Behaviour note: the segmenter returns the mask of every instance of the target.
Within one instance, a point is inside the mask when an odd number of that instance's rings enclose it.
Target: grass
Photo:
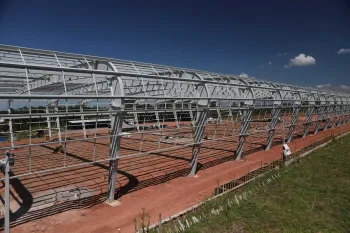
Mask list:
[[[204,214],[208,216],[211,211],[221,206],[223,210],[217,215],[212,215],[184,230],[184,232],[350,232],[350,135],[334,141],[324,148],[315,151],[306,157],[286,168],[272,173],[279,173],[279,178],[257,189],[257,184],[265,180],[273,174],[267,174],[258,181],[249,184],[240,190],[229,193],[222,197],[206,203],[195,212],[188,215],[187,219]],[[227,199],[234,200],[239,194],[250,193],[249,189],[252,193],[246,199],[238,204],[227,206]],[[178,223],[169,223],[163,227],[172,228]]]

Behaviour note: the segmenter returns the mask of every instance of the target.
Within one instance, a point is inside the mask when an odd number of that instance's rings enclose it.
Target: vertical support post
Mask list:
[[[110,141],[110,157],[109,166],[108,187],[108,201],[110,202],[114,201],[115,192],[115,188],[117,172],[118,162],[118,158],[120,154],[120,147],[121,137],[120,135],[122,132],[123,115],[122,112],[116,112],[118,113],[113,113],[111,119]],[[111,106],[111,110],[114,112],[122,109],[119,107]]]
[[[197,114],[197,118],[195,126],[194,139],[194,144],[192,150],[192,155],[190,165],[191,172],[190,170],[190,176],[194,176],[196,173],[197,169],[198,159],[202,141],[205,128],[207,122],[208,110],[207,108],[199,108]]]
[[[109,168],[108,185],[108,189],[107,193],[108,197],[108,202],[113,202],[115,199],[115,194],[118,163],[120,153],[120,149],[121,137],[123,121],[124,99],[112,99],[111,105],[111,109],[113,112],[111,115],[111,126],[110,135]],[[110,81],[111,96],[124,96],[124,90],[123,83],[120,77],[116,77]]]
[[[299,115],[300,110],[300,106],[295,106],[297,107],[293,107],[292,117],[290,122],[287,138],[287,143],[290,143],[292,139],[294,130],[296,125],[297,120]]]
[[[81,117],[83,132],[84,138],[86,138],[86,133],[85,120],[84,115],[81,115]],[[83,105],[81,102],[80,107],[80,112],[83,113]]]
[[[175,102],[174,102],[172,107],[173,109],[173,114],[176,126],[176,128],[179,128],[179,124],[177,115]]]
[[[192,124],[192,125],[196,125],[195,124],[193,113],[191,107],[191,103],[188,103],[189,112]]]
[[[284,117],[283,115],[282,122],[282,142],[284,146],[285,143],[285,122]]]
[[[243,111],[243,116],[242,114],[243,121],[241,124],[239,139],[236,155],[236,160],[240,160],[243,152],[244,143],[248,135],[248,131],[250,124],[252,116],[252,109],[246,109],[244,110]]]
[[[339,126],[342,124],[342,121],[345,115],[345,107],[347,106],[341,106],[340,109],[336,125]]]
[[[10,137],[11,147],[14,147],[14,139],[13,128],[12,119],[9,119],[9,125]],[[10,116],[11,112],[11,104],[12,100],[9,100],[8,103],[8,113]]]
[[[50,142],[52,139],[52,137],[51,124],[49,115],[47,115],[46,120],[47,120],[47,124],[49,136]],[[47,104],[46,109],[46,114],[49,114],[49,108]]]
[[[326,108],[327,107],[321,106],[317,109],[317,116],[318,114],[316,124],[314,130],[314,134],[318,134],[317,133],[319,129],[320,124],[324,117]]]
[[[232,111],[232,104],[230,100],[229,111],[229,117],[232,117],[233,116]]]
[[[306,112],[306,122],[304,123],[304,127],[303,136],[301,137],[305,137],[305,135],[306,137],[310,124],[311,126],[312,120],[313,113],[315,109],[315,107],[311,106],[313,107],[308,107],[307,111]]]
[[[346,121],[346,123],[350,123],[350,105],[348,105],[348,117]]]
[[[326,131],[328,128],[331,116],[332,110],[335,108],[332,106],[328,106],[326,109],[325,117],[326,117],[324,126],[323,131]]]
[[[217,109],[218,119],[217,123],[218,122],[220,125],[222,122],[222,117],[220,109]]]
[[[222,122],[222,115],[220,109],[221,111],[221,106],[219,102],[218,103],[217,101],[216,106],[218,109],[216,110],[217,112],[218,119],[217,120],[217,124],[221,124]]]
[[[138,115],[136,111],[134,114],[134,122],[136,125],[137,131],[140,132],[139,123],[138,119]],[[134,103],[133,105],[133,109],[135,112],[137,108],[136,107],[136,103]]]
[[[334,128],[335,127],[337,122],[338,122],[338,118],[340,117],[340,112],[339,114],[340,110],[341,107],[340,106],[336,106],[334,109],[333,114],[333,121],[331,127],[332,128]]]
[[[6,233],[10,233],[10,180],[9,175],[10,169],[10,165],[7,159],[4,170],[5,176],[5,215],[4,232]]]
[[[281,109],[279,108],[273,108],[271,114],[271,120],[269,125],[269,129],[267,139],[266,146],[265,150],[269,150],[271,146],[273,138],[275,131],[276,126],[279,120],[280,113]]]
[[[350,110],[349,109],[349,105],[346,105],[345,116],[343,120],[342,124],[344,124],[348,123],[349,119]]]
[[[159,130],[160,128],[159,114],[157,110],[157,105],[156,103],[155,108],[156,112],[155,113],[157,124]]]
[[[56,124],[58,132],[58,137],[60,144],[62,141],[61,134],[61,130],[60,125],[59,116],[56,116]],[[55,113],[58,113],[58,101],[56,101],[55,104]]]

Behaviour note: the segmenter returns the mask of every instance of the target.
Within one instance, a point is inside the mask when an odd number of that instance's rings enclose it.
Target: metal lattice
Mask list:
[[[174,67],[97,57],[39,50],[0,45],[0,98],[1,136],[8,140],[1,144],[0,153],[4,153],[9,150],[15,154],[16,163],[12,168],[12,179],[97,163],[107,163],[109,172],[108,185],[108,198],[112,201],[115,197],[116,179],[119,163],[125,159],[155,155],[165,151],[174,151],[188,148],[188,174],[194,175],[198,169],[198,161],[200,157],[201,145],[213,141],[229,141],[234,147],[231,158],[224,158],[220,160],[239,159],[254,148],[247,147],[247,141],[264,137],[265,148],[269,149],[273,143],[281,142],[281,118],[286,124],[288,142],[297,134],[305,135],[349,122],[350,95],[309,88],[230,75]]]

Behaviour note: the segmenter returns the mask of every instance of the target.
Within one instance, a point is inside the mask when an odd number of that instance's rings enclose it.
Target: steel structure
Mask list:
[[[20,155],[26,159],[26,169],[19,170],[13,178],[80,166],[88,164],[109,161],[108,200],[114,201],[118,161],[122,158],[144,155],[157,151],[192,146],[192,156],[189,165],[189,175],[195,175],[202,142],[206,140],[217,140],[221,138],[234,137],[238,139],[236,152],[232,154],[232,159],[241,159],[245,142],[253,127],[255,131],[266,132],[266,151],[272,145],[276,130],[281,128],[280,119],[285,118],[287,133],[286,141],[291,142],[298,121],[303,127],[304,138],[312,129],[314,134],[320,130],[349,122],[350,99],[349,95],[255,79],[203,71],[98,57],[0,45],[0,107],[2,124],[6,126],[2,133],[9,139],[9,143],[1,145],[0,152],[4,154],[8,150],[12,150],[16,156]],[[35,165],[36,148],[47,146],[57,149],[62,155],[54,166],[41,168]],[[91,159],[72,163],[69,159],[69,148],[73,143],[82,141],[94,143]],[[133,128],[129,136],[138,140],[139,150],[122,154],[119,149],[125,135],[122,131]],[[142,147],[145,135],[154,137],[156,147],[147,150]],[[109,151],[100,152],[96,144],[102,140],[109,140]],[[109,133],[99,133],[101,122],[110,122]],[[219,127],[224,125],[234,125],[232,133]],[[39,130],[43,130],[46,137],[32,137]],[[18,129],[18,125],[24,125],[26,129]]]

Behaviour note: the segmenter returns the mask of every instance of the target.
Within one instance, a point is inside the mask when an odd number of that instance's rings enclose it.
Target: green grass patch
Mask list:
[[[184,232],[350,232],[350,136],[345,137],[334,141],[327,146],[314,152],[288,167],[270,173],[238,190],[206,203],[194,212],[187,215],[186,219],[192,220],[192,216],[205,216],[199,222],[186,228]],[[174,227],[179,225],[177,221],[163,226],[174,231]],[[237,204],[234,200],[242,194],[247,195]],[[220,214],[210,214],[212,210],[221,208]],[[271,179],[272,175],[280,174],[277,179]],[[233,204],[227,205],[229,199]],[[268,177],[271,182],[267,182]],[[186,223],[183,218],[182,223]]]

